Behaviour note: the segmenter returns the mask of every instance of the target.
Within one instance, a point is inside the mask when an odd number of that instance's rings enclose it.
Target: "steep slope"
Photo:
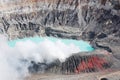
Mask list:
[[[37,36],[52,36],[62,38],[78,39],[76,40],[82,39],[90,42],[93,47],[97,49],[101,48],[106,50],[114,54],[112,55],[118,59],[120,59],[120,0],[20,0],[10,1],[8,0],[8,1],[1,3],[0,10],[0,33],[3,33],[8,35],[10,40],[11,39],[21,38],[33,36],[39,35]],[[79,67],[78,72],[82,71]],[[70,65],[66,65],[66,67],[68,66],[72,66]],[[69,59],[68,61],[65,62],[69,62]],[[46,66],[45,63],[44,66]],[[89,63],[89,58],[88,61]],[[84,63],[83,61],[82,64]]]
[[[8,33],[11,39],[18,38],[16,37],[22,38],[26,36],[31,36],[38,35],[43,36],[47,35],[48,36],[52,36],[66,38],[80,39],[82,37],[83,39],[87,39],[89,40],[97,37],[99,39],[107,37],[112,34],[115,38],[116,40],[116,37],[119,38],[120,31],[119,30],[120,17],[119,13],[119,0],[114,1],[114,0],[109,1],[105,0],[95,0],[97,1],[91,0],[28,0],[24,1],[20,0],[18,3],[18,1],[8,2],[3,5],[1,11],[1,31]],[[8,4],[12,7],[3,7]],[[27,4],[24,3],[28,2],[27,3]],[[114,29],[113,27],[114,25]],[[13,30],[13,34],[12,32]]]

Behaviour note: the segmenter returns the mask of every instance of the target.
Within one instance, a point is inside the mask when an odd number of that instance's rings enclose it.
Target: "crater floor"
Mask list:
[[[75,75],[59,75],[45,74],[39,75],[41,74],[34,74],[29,77],[28,77],[24,80],[101,80],[103,78],[107,78],[109,80],[120,80],[120,71],[103,71],[105,72],[93,73],[86,73]]]

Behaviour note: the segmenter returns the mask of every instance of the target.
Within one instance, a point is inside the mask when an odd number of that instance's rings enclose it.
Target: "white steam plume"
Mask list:
[[[3,36],[0,35],[0,80],[23,80],[24,77],[28,75],[28,67],[30,66],[30,62],[28,61],[42,62],[47,61],[45,62],[49,63],[55,60],[55,59],[59,59],[62,62],[63,61],[73,53],[79,52],[80,51],[79,48],[72,44],[68,45],[66,45],[60,41],[54,42],[52,42],[48,40],[46,40],[42,42],[38,43],[38,44],[28,40],[24,42],[17,42],[15,46],[15,47],[12,48],[8,46],[7,41],[7,39]]]

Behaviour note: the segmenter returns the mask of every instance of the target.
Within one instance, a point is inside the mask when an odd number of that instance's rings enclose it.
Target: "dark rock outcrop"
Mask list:
[[[56,60],[48,64],[44,63],[35,63],[33,60],[31,64],[33,65],[29,67],[29,70],[32,74],[33,72],[38,73],[56,73],[60,74],[58,73],[67,74],[75,74],[82,73],[97,72],[109,69],[109,70],[111,69],[112,70],[118,68],[120,66],[120,62],[115,59],[112,55],[112,54],[104,50],[99,50],[91,52],[78,53],[74,55],[73,55],[68,58],[63,62],[61,62],[58,60]],[[42,67],[43,66],[45,67]]]
[[[23,1],[22,1],[18,3],[13,1],[10,5],[12,5],[12,7],[9,6],[7,9],[4,5],[4,7],[0,9],[0,33],[3,33],[8,34],[9,38],[12,39],[28,37],[37,35],[40,36],[52,36],[61,38],[78,39],[76,40],[82,39],[90,42],[92,46],[96,49],[103,49],[113,53],[113,55],[116,59],[120,60],[120,0],[25,0],[28,1],[27,4]],[[32,71],[33,73],[34,69],[32,70],[33,67],[35,67],[35,71],[35,72],[41,70],[43,65],[47,71],[51,71],[54,66],[54,69],[63,71],[63,74],[65,71],[70,72],[74,72],[76,67],[78,67],[79,63],[85,63],[80,61],[81,59],[84,61],[88,61],[92,59],[88,56],[73,56],[69,58],[64,62],[57,66],[55,61],[54,63],[48,65],[40,63],[35,63],[33,62],[32,68],[30,66],[31,73]],[[86,68],[87,69],[82,70],[83,72],[90,71],[97,71],[95,70],[99,68],[90,69]],[[81,68],[79,68],[77,72],[81,72]],[[97,60],[101,57],[97,56]],[[110,67],[106,63],[105,66]],[[100,64],[103,66],[104,62],[103,64]]]
[[[119,7],[120,5],[120,1],[118,0],[95,0],[97,1],[91,0],[64,0],[58,0],[52,1],[54,0],[47,1],[41,0],[37,1],[31,1],[37,4],[30,3],[28,0],[28,3],[30,4],[23,4],[25,5],[17,4],[17,2],[11,4],[16,6],[16,8],[13,7],[12,10],[10,7],[8,8],[4,11],[3,12],[1,8],[1,12],[0,23],[1,28],[1,32],[6,33],[9,35],[10,39],[22,38],[32,36],[37,36],[35,35],[42,36],[51,36],[63,38],[79,39],[83,39],[85,40],[98,42],[100,42],[96,44],[107,43],[114,45],[112,44],[120,44],[120,11]],[[27,13],[24,12],[26,7],[29,10],[26,10]],[[11,11],[15,11],[13,12],[9,12],[9,10]],[[104,46],[108,46],[109,48],[109,44]],[[17,5],[21,5],[19,6],[17,8]],[[24,2],[25,1],[21,2],[24,3]]]

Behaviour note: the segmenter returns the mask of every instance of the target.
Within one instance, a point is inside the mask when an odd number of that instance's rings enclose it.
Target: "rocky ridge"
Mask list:
[[[18,2],[13,2],[8,5],[12,5],[8,8],[3,6],[4,8],[0,10],[0,33],[9,35],[9,39],[24,38],[24,37],[37,36],[52,36],[62,38],[78,39],[76,40],[82,39],[90,42],[92,46],[96,49],[102,49],[106,50],[111,53],[113,53],[113,56],[119,60],[120,60],[120,1],[118,0],[28,0],[24,1],[20,0],[19,5]],[[28,4],[24,3],[27,2]],[[70,65],[65,65],[68,66]]]
[[[31,61],[31,66],[28,68],[30,73],[37,73],[41,74],[48,73],[55,74],[53,73],[60,74],[73,74],[86,73],[97,72],[107,70],[105,71],[110,70],[119,70],[120,63],[118,59],[114,58],[112,54],[104,50],[96,50],[92,52],[89,52],[77,53],[74,55],[72,55],[65,60],[64,62],[60,62],[60,60],[56,59],[56,60],[50,63],[44,63],[46,62],[40,63],[39,62],[37,63],[33,61]]]
[[[0,19],[0,32],[3,33],[7,33],[10,38],[11,39],[22,38],[32,36],[51,36],[63,38],[80,39],[90,41],[94,48],[102,48],[108,50],[109,52],[113,51],[110,48],[117,45],[119,48],[120,40],[120,1],[118,0],[70,0],[29,0],[23,1],[21,0],[21,2],[12,2],[8,4],[12,6],[12,7],[7,8],[3,6],[1,10],[0,11],[1,14]],[[26,1],[29,4],[25,4]]]
[[[52,0],[48,1],[40,0],[33,0],[34,3],[30,3],[25,5],[23,0],[19,6],[15,5],[13,5],[18,7],[14,8],[13,6],[13,9],[9,8],[7,10],[3,11],[1,9],[1,31],[4,32],[8,33],[11,39],[17,38],[23,38],[23,36],[19,34],[23,33],[26,36],[34,36],[35,34],[41,36],[45,35],[49,36],[62,37],[62,38],[66,37],[78,39],[82,37],[84,38],[82,39],[91,39],[95,37],[96,37],[99,39],[107,37],[112,34],[113,36],[118,37],[119,37],[119,23],[120,17],[119,12],[120,14],[119,7],[119,0],[113,1],[114,0],[109,1],[105,0],[95,0],[97,1],[91,0]],[[15,31],[13,35],[12,31]],[[114,29],[113,27],[114,25]],[[43,33],[42,31],[43,29]],[[25,33],[26,31],[26,35]]]

